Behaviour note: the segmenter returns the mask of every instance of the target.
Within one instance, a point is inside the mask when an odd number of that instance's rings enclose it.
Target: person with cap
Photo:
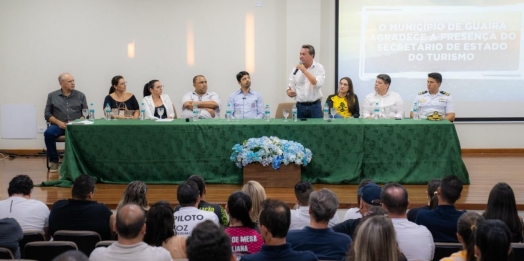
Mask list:
[[[358,189],[357,193],[361,199],[359,209],[364,217],[371,207],[376,206],[381,206],[381,202],[380,198],[381,194],[381,187],[372,182],[371,182]],[[352,219],[346,220],[334,226],[333,229],[336,232],[343,233],[352,237],[354,233],[362,218]]]

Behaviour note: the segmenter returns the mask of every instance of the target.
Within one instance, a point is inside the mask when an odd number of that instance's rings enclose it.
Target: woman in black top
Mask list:
[[[133,94],[126,91],[126,81],[122,76],[118,75],[113,77],[111,82],[112,86],[111,86],[109,91],[109,95],[106,96],[103,104],[104,110],[107,104],[112,108],[110,109],[119,108],[119,114],[115,115],[111,112],[111,118],[130,119],[137,119],[139,116],[139,112],[140,108],[137,100]]]

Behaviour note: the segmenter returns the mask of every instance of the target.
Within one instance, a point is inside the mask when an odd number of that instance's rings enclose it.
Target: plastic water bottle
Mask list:
[[[193,121],[198,121],[199,113],[198,107],[197,104],[193,104]]]
[[[145,106],[143,102],[142,101],[140,108],[140,120],[144,120],[145,118]]]
[[[226,121],[231,121],[232,115],[232,108],[230,103],[228,103],[225,117],[226,119]]]
[[[323,118],[324,120],[328,120],[329,118],[329,106],[327,105],[327,101],[324,105],[323,110]]]
[[[270,108],[269,104],[266,104],[265,109],[265,116],[264,116],[266,121],[269,122],[270,120]]]
[[[111,107],[110,107],[109,103],[106,103],[105,110],[106,116],[106,120],[111,120],[111,114],[110,116],[111,111]]]
[[[295,103],[292,108],[292,119],[295,123],[298,119],[296,118],[298,118],[297,115],[297,108]]]
[[[413,106],[413,118],[414,120],[418,120],[420,119],[419,115],[420,111],[419,113],[418,103],[416,101]]]
[[[379,103],[377,102],[376,102],[373,108],[373,117],[375,120],[379,119],[380,109]]]
[[[95,110],[94,103],[90,103],[89,108],[89,115],[88,117],[90,121],[94,121],[95,119]]]

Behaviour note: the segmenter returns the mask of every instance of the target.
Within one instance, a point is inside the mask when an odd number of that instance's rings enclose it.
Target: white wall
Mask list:
[[[85,93],[89,102],[94,102],[97,109],[97,117],[101,117],[102,102],[109,89],[111,77],[122,74],[128,82],[128,90],[141,99],[143,84],[152,79],[160,79],[165,86],[164,92],[168,94],[179,109],[182,94],[192,90],[192,77],[197,74],[205,74],[209,83],[209,90],[219,93],[224,106],[229,94],[238,88],[235,76],[238,71],[245,70],[245,19],[247,12],[255,16],[255,70],[251,72],[252,88],[262,93],[266,101],[274,111],[280,102],[291,101],[285,94],[287,79],[292,67],[298,62],[300,46],[306,43],[316,46],[316,60],[324,65],[326,72],[326,81],[323,89],[324,97],[333,92],[335,84],[335,0],[264,0],[260,1],[240,0],[201,0],[197,1],[167,0],[146,1],[140,0],[45,0],[41,1],[27,0],[0,0],[0,104],[33,104],[37,106],[37,126],[45,126],[43,114],[47,93],[59,89],[57,78],[61,72],[70,72],[75,78],[77,89]],[[457,129],[463,148],[524,148],[524,137],[516,134],[524,132],[524,124],[457,124]],[[42,134],[35,140],[0,140],[0,149],[39,149],[44,146]],[[186,36],[189,28],[193,28],[194,36],[195,63],[191,66],[187,64],[187,51]],[[127,45],[135,41],[135,58],[127,58]],[[255,2],[262,2],[262,7],[255,7]]]

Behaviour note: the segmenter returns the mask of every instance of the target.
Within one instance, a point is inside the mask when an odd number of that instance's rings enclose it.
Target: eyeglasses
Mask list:
[[[161,86],[157,86],[154,88],[159,89],[163,89],[164,87],[164,85],[159,85]]]

